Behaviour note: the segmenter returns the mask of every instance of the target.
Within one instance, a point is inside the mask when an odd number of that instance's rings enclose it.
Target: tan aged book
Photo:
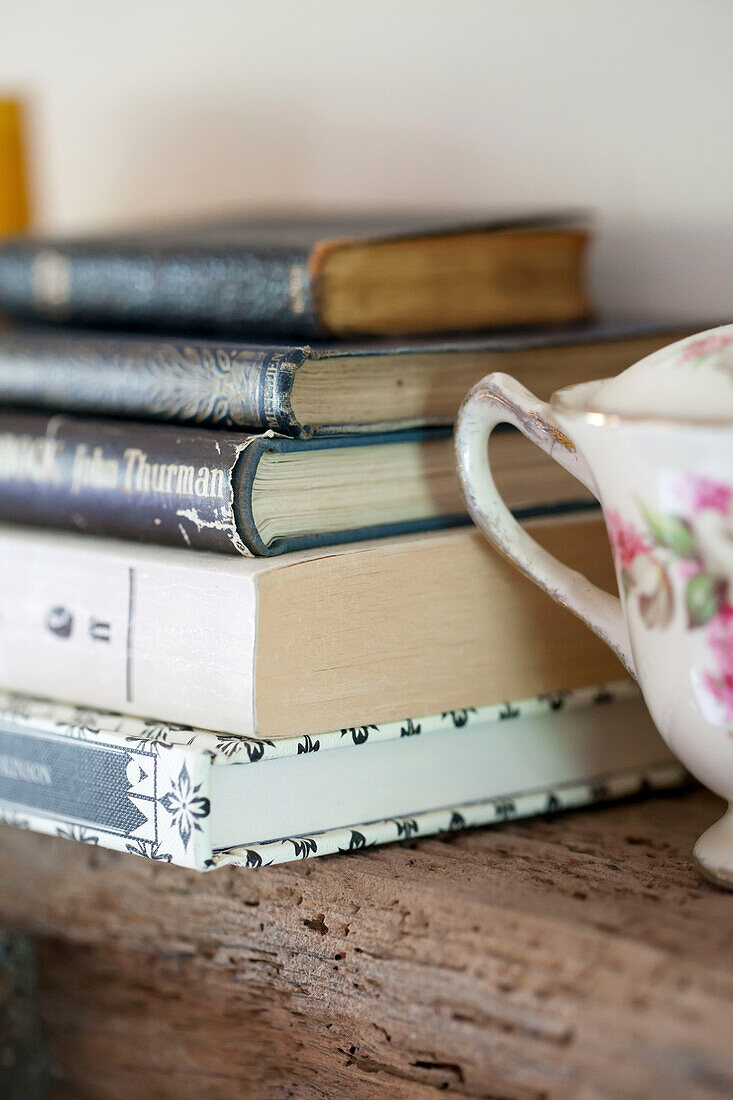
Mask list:
[[[6,527],[0,529],[0,567],[3,579],[0,624],[0,688],[223,732],[271,739],[368,725],[581,687],[619,678],[624,673],[613,655],[587,628],[502,560],[474,528],[399,537],[263,559],[248,559]],[[595,515],[537,521],[527,526],[549,551],[606,588],[614,590],[615,581],[603,522]]]

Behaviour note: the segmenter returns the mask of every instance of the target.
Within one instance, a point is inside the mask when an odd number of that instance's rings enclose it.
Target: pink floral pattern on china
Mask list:
[[[728,802],[728,811],[695,844],[695,857],[705,875],[733,890],[733,453],[733,324],[686,337],[655,352],[613,377],[566,388],[544,403],[513,378],[497,372],[482,380],[463,403],[456,430],[458,469],[470,514],[498,549],[528,576],[587,623],[612,648],[639,683],[661,735],[694,775]],[[492,479],[487,439],[494,426],[511,423],[594,493],[602,505],[612,546],[622,600],[600,589],[543,550],[509,513]]]
[[[733,337],[730,333],[717,331],[691,339],[687,342],[678,358],[678,365],[699,364],[715,356],[718,360],[714,366],[725,371],[733,382],[733,365],[729,359],[727,360],[720,354],[733,344]]]
[[[637,599],[640,616],[648,628],[669,629],[675,610],[676,592],[681,592],[687,629],[704,631],[711,660],[711,666],[691,669],[694,691],[709,722],[733,730],[733,486],[689,473],[680,475],[662,474],[660,496],[670,503],[664,511],[655,511],[640,502],[641,528],[612,508],[606,513],[607,524],[620,584],[627,599]]]

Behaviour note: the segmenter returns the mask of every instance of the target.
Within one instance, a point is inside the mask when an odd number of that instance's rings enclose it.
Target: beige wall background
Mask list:
[[[591,264],[597,299],[611,309],[729,319],[733,314],[733,2],[727,0],[307,0],[0,0],[0,91],[19,91],[31,100],[36,205],[39,223],[50,229],[81,230],[265,203],[389,206],[432,205],[466,208],[578,206],[595,210],[598,238]]]

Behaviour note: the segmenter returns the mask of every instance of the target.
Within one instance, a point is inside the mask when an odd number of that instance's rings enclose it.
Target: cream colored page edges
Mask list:
[[[452,422],[465,393],[489,371],[506,371],[519,379],[542,399],[548,399],[555,388],[615,374],[678,336],[675,332],[588,344],[556,346],[508,351],[443,352],[425,353],[413,352],[346,357],[321,353],[308,361],[296,372],[291,399],[294,414],[301,424],[368,424],[373,431],[389,423]]]

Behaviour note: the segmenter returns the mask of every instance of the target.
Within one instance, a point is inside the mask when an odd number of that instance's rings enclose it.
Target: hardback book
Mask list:
[[[77,324],[236,335],[267,332],[299,337],[373,335],[470,330],[491,326],[568,322],[590,315],[581,265],[588,235],[576,218],[550,215],[468,219],[465,215],[378,216],[265,213],[232,221],[168,227],[102,237],[69,239],[17,237],[0,246],[0,309],[19,316]]]
[[[656,732],[634,684],[628,681],[530,698],[491,707],[456,709],[427,718],[407,718],[395,723],[342,729],[317,737],[295,734],[279,742],[247,739],[73,708],[12,695],[0,696],[0,819],[10,824],[203,870],[229,865],[252,867],[339,852],[581,806],[685,783],[689,779]]]
[[[181,547],[263,556],[324,545],[468,523],[468,518],[460,491],[449,429],[297,440],[276,437],[271,433],[248,435],[172,425],[0,412],[0,519]],[[492,445],[492,469],[507,502],[521,517],[597,506],[588,490],[514,431],[498,431]]]
[[[0,404],[77,413],[261,431],[270,430],[290,436],[389,431],[434,425],[451,425],[467,391],[489,371],[508,371],[544,400],[558,387],[614,375],[664,345],[708,326],[708,322],[654,321],[602,322],[531,331],[446,339],[396,340],[311,345],[244,343],[70,331],[58,328],[0,328]]]
[[[500,558],[476,529],[470,527],[324,548],[268,558],[235,557],[7,526],[0,528],[0,688],[239,735],[275,738],[397,720],[408,714],[435,713],[609,681],[623,674],[616,657],[586,627]],[[533,521],[527,528],[552,553],[602,586],[615,591],[615,578],[603,522],[594,514]]]

